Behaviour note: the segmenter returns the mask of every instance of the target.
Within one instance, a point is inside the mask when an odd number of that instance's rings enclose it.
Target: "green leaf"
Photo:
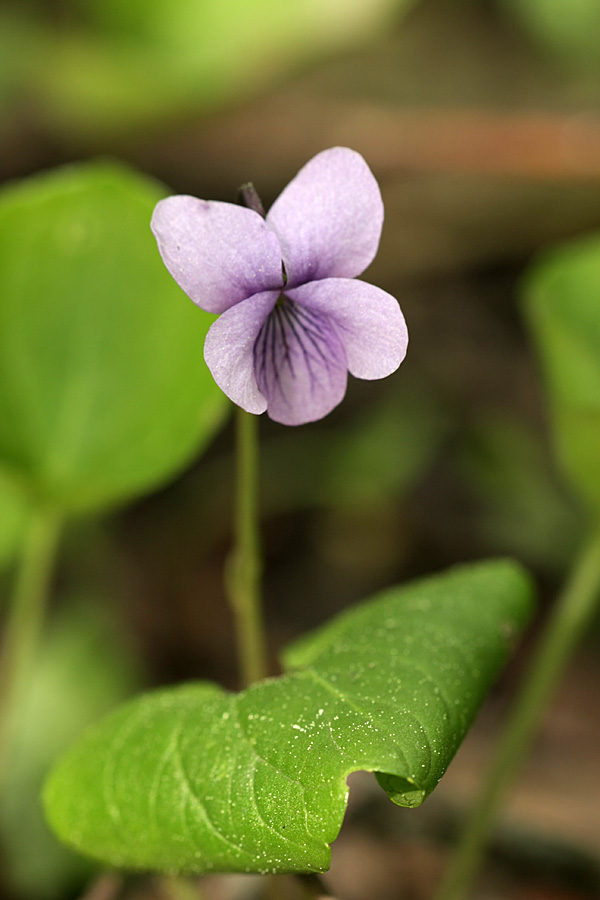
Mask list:
[[[551,50],[558,56],[578,67],[587,65],[597,70],[600,56],[600,4],[595,0],[569,0],[568,12],[565,16],[565,6],[563,0],[499,0],[500,4],[519,20],[526,31],[544,47]]]
[[[283,3],[278,0],[151,0],[76,0],[71,7],[70,22],[46,28],[47,46],[30,61],[27,86],[37,94],[46,113],[47,126],[75,132],[89,142],[90,134],[104,141],[114,130],[129,132],[137,126],[189,110],[194,116],[277,82],[287,72],[322,55],[363,43],[385,32],[390,23],[407,12],[417,0],[356,0],[350,5],[344,0],[330,0],[326,3],[304,0]]]
[[[116,164],[90,163],[38,176],[6,189],[0,196],[0,459],[12,473],[45,500],[68,510],[106,507],[155,487],[176,473],[213,434],[226,406],[203,361],[202,346],[211,318],[197,309],[178,288],[164,268],[149,229],[151,210],[165,192],[159,185]]]
[[[581,541],[584,525],[579,504],[557,475],[547,443],[538,432],[537,424],[495,413],[482,415],[472,421],[457,453],[461,475],[477,502],[472,514],[472,526],[495,552],[508,553],[547,571],[562,573],[570,563]]]
[[[346,515],[403,497],[423,476],[434,460],[444,435],[444,422],[439,407],[431,396],[420,390],[411,392],[404,383],[402,393],[393,393],[359,411],[347,422],[339,422],[334,429],[295,431],[282,431],[264,439],[261,450],[263,481],[261,499],[269,514],[300,507],[324,506],[330,509],[338,506]],[[402,453],[397,452],[401,441]]]
[[[525,311],[541,359],[548,391],[558,458],[566,474],[588,505],[600,512],[600,354],[600,235],[570,244],[551,253],[533,267],[525,283]]]
[[[416,807],[437,785],[530,611],[530,583],[523,571],[511,562],[499,561],[463,567],[386,593],[345,614],[290,648],[285,655],[286,675],[261,682],[235,696],[209,683],[189,684],[144,696],[121,708],[87,732],[54,769],[45,791],[46,812],[56,833],[74,847],[111,865],[143,869],[203,871],[211,870],[260,872],[323,871],[330,865],[330,843],[339,833],[347,801],[346,777],[355,770],[375,771],[394,802]]]

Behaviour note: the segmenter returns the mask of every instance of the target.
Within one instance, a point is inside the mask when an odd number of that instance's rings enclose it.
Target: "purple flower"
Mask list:
[[[196,304],[208,312],[220,314],[208,332],[203,353],[217,384],[232,401],[250,413],[268,412],[270,418],[289,426],[321,419],[343,400],[348,372],[361,379],[381,379],[396,370],[405,356],[408,339],[405,322],[396,299],[381,289],[356,279],[372,261],[377,251],[383,222],[383,205],[377,182],[361,155],[349,149],[337,147],[319,153],[300,170],[263,218],[258,211],[229,203],[206,201],[187,196],[173,196],[158,203],[151,222],[164,263],[175,280]]]

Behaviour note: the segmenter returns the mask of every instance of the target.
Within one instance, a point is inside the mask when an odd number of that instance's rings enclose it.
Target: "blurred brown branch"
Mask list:
[[[371,103],[333,103],[329,105],[309,95],[294,97],[273,97],[213,121],[202,132],[201,153],[225,168],[235,164],[239,155],[243,156],[247,169],[253,172],[265,166],[265,147],[272,146],[278,169],[291,169],[322,148],[339,144],[350,146],[362,153],[378,173],[402,171],[486,173],[547,180],[600,180],[600,116],[574,113],[565,114],[539,111],[499,112],[477,109],[397,109]]]

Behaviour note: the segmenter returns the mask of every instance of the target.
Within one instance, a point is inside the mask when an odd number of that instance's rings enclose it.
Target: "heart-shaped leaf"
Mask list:
[[[541,359],[548,389],[559,461],[573,484],[588,504],[600,512],[600,237],[596,235],[555,250],[533,266],[525,284],[525,310]]]
[[[339,833],[347,801],[346,776],[357,770],[374,771],[395,803],[417,807],[438,783],[529,613],[531,604],[529,579],[517,565],[504,561],[466,566],[386,593],[343,615],[288,650],[284,657],[288,674],[261,682],[235,696],[209,683],[192,684],[148,694],[122,707],[88,731],[61,761],[49,779],[44,797],[48,816],[58,835],[77,849],[116,866],[157,870],[279,872],[326,870],[330,860],[330,843]]]
[[[0,459],[8,470],[44,500],[65,510],[105,507],[152,488],[174,474],[213,433],[226,406],[204,363],[202,347],[211,318],[197,311],[165,271],[149,228],[151,212],[165,191],[154,182],[112,163],[89,163],[38,176],[5,189],[0,196]]]

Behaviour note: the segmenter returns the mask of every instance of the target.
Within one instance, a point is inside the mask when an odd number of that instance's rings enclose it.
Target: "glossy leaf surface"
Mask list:
[[[257,684],[235,696],[209,683],[190,684],[146,695],[121,708],[88,731],[56,767],[44,793],[48,817],[59,836],[78,849],[115,866],[158,870],[279,872],[325,870],[330,862],[330,846],[340,829],[347,801],[346,777],[355,770],[375,771],[393,800],[403,806],[418,806],[441,778],[530,611],[530,583],[521,569],[507,561],[471,565],[388,592],[345,614],[290,648],[285,655],[287,674]]]
[[[202,346],[211,317],[201,314],[175,285],[161,262],[148,225],[153,207],[165,191],[155,183],[115,164],[89,163],[38,176],[5,189],[0,196],[0,458],[7,470],[45,500],[67,510],[105,507],[160,484],[186,462],[214,432],[224,408],[224,400],[203,363]]]

